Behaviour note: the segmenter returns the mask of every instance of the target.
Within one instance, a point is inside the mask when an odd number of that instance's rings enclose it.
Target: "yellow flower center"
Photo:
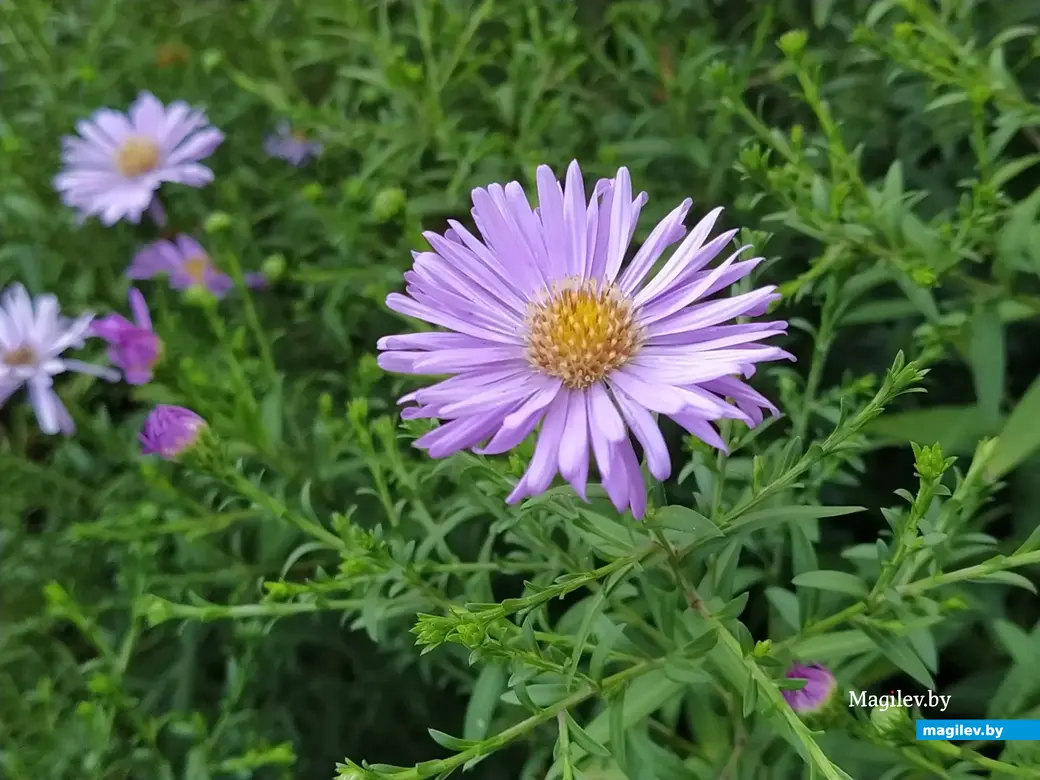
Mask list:
[[[193,280],[198,283],[205,283],[206,273],[210,266],[209,258],[204,256],[196,256],[185,260],[182,267],[184,272]]]
[[[160,150],[158,145],[150,139],[140,136],[130,136],[122,145],[116,154],[116,169],[125,176],[130,177],[138,176],[151,171],[159,164]]]
[[[542,300],[531,305],[528,315],[527,356],[531,364],[542,373],[559,378],[569,389],[583,389],[589,387],[629,361],[641,345],[642,333],[635,320],[630,302],[610,285],[599,289],[595,281],[571,280],[548,292]]]
[[[27,345],[22,345],[3,354],[2,358],[2,362],[10,367],[21,367],[34,365],[38,359],[34,350]]]

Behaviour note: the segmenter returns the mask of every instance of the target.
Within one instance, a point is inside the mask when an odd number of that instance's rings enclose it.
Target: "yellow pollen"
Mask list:
[[[589,387],[629,361],[641,345],[642,335],[633,315],[631,304],[613,287],[598,288],[594,281],[573,280],[564,283],[546,294],[543,300],[531,305],[528,315],[527,354],[529,362],[542,373],[559,378],[569,389],[583,389]]]
[[[210,262],[207,256],[195,256],[184,261],[182,269],[191,279],[198,283],[204,283],[205,279],[206,273],[210,266]]]
[[[130,136],[120,147],[116,156],[116,167],[121,174],[130,177],[142,175],[155,169],[159,162],[160,152],[158,145],[151,140],[141,136]]]
[[[37,356],[34,350],[27,345],[23,345],[5,353],[2,357],[2,362],[10,367],[21,367],[34,365],[37,361]]]

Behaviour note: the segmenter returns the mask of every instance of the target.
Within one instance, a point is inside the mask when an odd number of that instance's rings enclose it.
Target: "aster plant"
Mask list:
[[[635,253],[629,251],[646,194],[633,195],[630,173],[622,167],[613,179],[599,180],[588,198],[579,164],[572,161],[562,185],[547,166],[538,167],[536,178],[537,208],[532,208],[519,182],[474,189],[472,217],[480,236],[453,219],[446,234],[424,233],[433,251],[416,252],[404,294],[391,293],[386,306],[397,312],[440,327],[444,330],[383,337],[379,365],[390,372],[451,377],[402,397],[403,417],[439,419],[443,423],[415,443],[437,459],[467,448],[484,455],[504,454],[537,430],[537,442],[529,467],[506,501],[512,503],[545,491],[558,473],[585,499],[591,460],[615,508],[643,517],[648,498],[632,438],[642,447],[650,474],[660,481],[669,477],[672,465],[655,414],[666,415],[702,441],[723,451],[726,446],[714,424],[728,418],[753,426],[777,408],[745,382],[760,363],[791,357],[782,348],[760,343],[786,332],[785,321],[737,322],[738,318],[762,315],[779,296],[771,286],[736,296],[717,296],[760,265],[762,258],[740,259],[750,247],[733,250],[714,268],[707,267],[732,244],[736,229],[711,236],[723,209],[713,209],[688,232],[683,223],[693,203],[687,198],[658,223]],[[670,247],[672,251],[656,274],[651,272]]]

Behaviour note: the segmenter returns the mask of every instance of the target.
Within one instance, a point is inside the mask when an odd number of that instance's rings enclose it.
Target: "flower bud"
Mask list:
[[[148,415],[143,429],[139,436],[143,454],[158,454],[166,460],[173,460],[186,451],[194,447],[207,425],[204,419],[194,412],[183,407],[168,405],[159,405]]]
[[[903,740],[909,735],[912,725],[910,715],[906,707],[899,706],[880,705],[873,708],[870,714],[870,723],[875,736],[886,742]]]
[[[788,679],[806,679],[806,685],[798,690],[783,690],[782,695],[793,710],[803,717],[820,713],[833,700],[838,689],[837,682],[833,675],[826,667],[817,664],[805,665],[796,663],[785,673]]]

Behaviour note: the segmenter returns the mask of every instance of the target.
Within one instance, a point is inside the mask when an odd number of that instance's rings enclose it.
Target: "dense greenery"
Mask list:
[[[57,385],[79,428],[73,438],[43,436],[21,393],[0,410],[0,770],[9,780],[294,777],[431,777],[476,761],[474,778],[751,779],[814,777],[1038,777],[1040,757],[1031,743],[916,743],[896,717],[883,725],[842,704],[828,721],[806,725],[784,702],[777,684],[793,660],[827,664],[845,689],[950,694],[948,717],[1040,718],[1037,501],[1040,437],[1040,188],[1040,10],[1031,0],[582,0],[423,0],[7,1],[0,6],[0,282],[58,294],[66,311],[125,311],[130,257],[160,233],[154,225],[79,223],[53,192],[63,137],[100,106],[123,110],[143,90],[202,107],[227,137],[212,159],[212,185],[163,189],[172,229],[195,235],[232,276],[263,270],[267,289],[237,288],[220,303],[142,281],[165,351],[154,382],[137,388],[65,374]],[[667,426],[675,476],[651,491],[655,511],[643,523],[618,514],[598,492],[586,506],[565,486],[512,508],[503,501],[532,454],[530,441],[510,456],[428,459],[409,445],[426,426],[400,420],[394,400],[418,383],[382,372],[374,362],[377,338],[416,327],[383,306],[429,231],[468,217],[471,188],[516,179],[527,185],[542,162],[561,174],[576,157],[591,181],[626,165],[649,199],[636,241],[684,197],[694,198],[693,218],[724,205],[723,222],[767,259],[753,282],[779,284],[795,363],[766,366],[752,381],[784,414],[752,431],[725,424],[729,458]],[[227,459],[211,470],[141,456],[135,435],[154,403],[183,404],[207,418]],[[323,155],[300,169],[265,154],[264,139],[280,120],[324,143]]]

